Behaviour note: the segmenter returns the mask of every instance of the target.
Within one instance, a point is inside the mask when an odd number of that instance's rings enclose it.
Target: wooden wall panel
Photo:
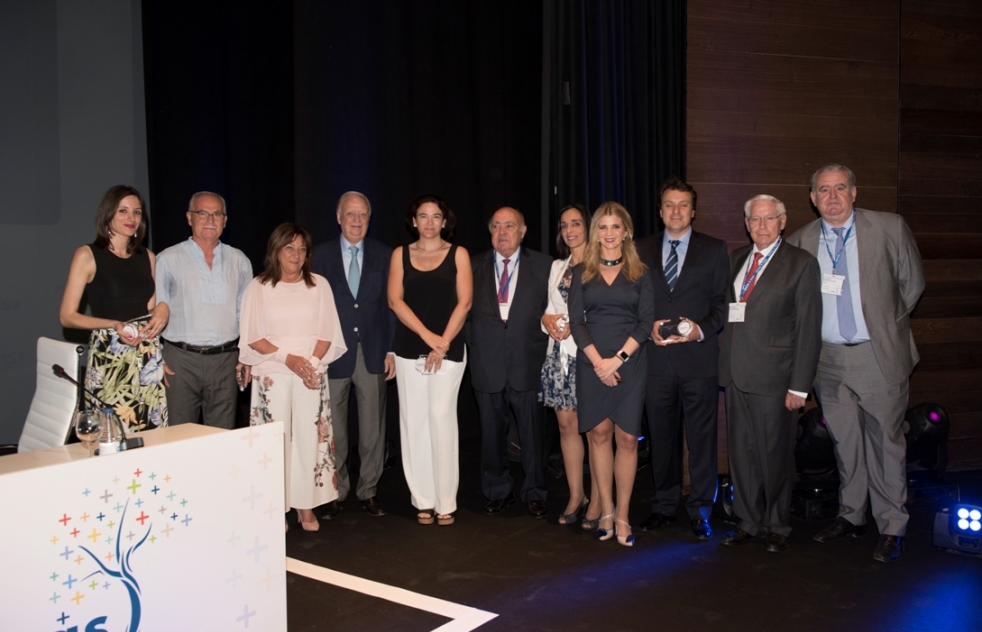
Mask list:
[[[927,287],[911,321],[922,359],[911,379],[911,405],[928,400],[946,409],[953,424],[948,449],[954,467],[975,467],[982,462],[982,399],[977,391],[982,368],[982,3],[972,0],[903,0],[901,16],[900,137],[898,211],[906,218],[917,239],[925,265]]]
[[[789,211],[788,234],[817,217],[808,197],[808,179],[817,166],[836,161],[852,167],[858,178],[858,207],[902,214],[914,232],[923,257],[927,286],[911,323],[923,359],[911,378],[911,405],[930,400],[946,408],[953,423],[950,447],[953,468],[982,466],[982,402],[977,385],[982,378],[982,2],[975,0],[823,0],[809,3],[778,0],[689,0],[687,7],[687,180],[699,190],[696,229],[726,240],[731,249],[749,243],[741,217],[744,200],[763,192],[783,199]],[[725,464],[725,432],[721,436],[721,464]]]

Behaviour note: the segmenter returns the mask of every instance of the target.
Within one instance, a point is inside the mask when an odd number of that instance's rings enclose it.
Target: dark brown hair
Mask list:
[[[314,287],[315,283],[311,273],[313,252],[312,240],[308,231],[299,225],[287,222],[278,226],[269,237],[263,272],[257,277],[262,284],[270,283],[274,287],[281,279],[282,271],[278,258],[280,251],[295,240],[297,236],[301,237],[306,250],[305,259],[301,269],[301,275],[307,287]]]
[[[419,208],[426,203],[432,203],[436,205],[444,215],[445,225],[441,231],[441,237],[445,240],[450,241],[453,236],[453,232],[456,222],[455,216],[449,204],[440,196],[429,194],[425,194],[416,198],[409,206],[405,215],[405,221],[408,230],[413,237],[418,238],[420,233],[414,224]]]
[[[131,255],[140,250],[146,233],[149,217],[143,197],[135,188],[127,185],[115,185],[106,191],[98,207],[95,223],[96,227],[96,238],[93,246],[102,249],[111,249],[111,239],[112,233],[110,225],[118,210],[122,200],[129,196],[134,196],[138,199],[141,212],[141,220],[136,232],[128,241],[125,254]]]
[[[562,217],[565,212],[569,210],[577,210],[581,215],[587,239],[589,238],[589,231],[591,220],[591,214],[584,206],[578,203],[574,203],[566,206],[560,211],[557,221],[557,233],[556,242],[558,259],[567,259],[571,254],[571,250],[563,239],[561,230]]]
[[[689,184],[676,176],[671,176],[662,183],[659,192],[659,208],[661,203],[661,199],[667,190],[672,190],[689,193],[691,195],[693,211],[697,210],[697,194],[695,189]]]

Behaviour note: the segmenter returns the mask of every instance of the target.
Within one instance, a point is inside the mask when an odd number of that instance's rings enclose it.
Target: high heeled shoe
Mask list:
[[[626,529],[631,529],[630,525],[625,521],[617,519],[615,521],[614,530],[618,543],[627,547],[633,547],[635,543],[635,539],[633,535],[633,532],[626,535],[622,535],[617,527],[618,522],[628,528]]]
[[[558,518],[558,524],[563,525],[570,525],[574,524],[578,521],[581,514],[584,514],[589,504],[589,499],[584,497],[579,506],[572,513],[566,514],[561,514]]]
[[[613,538],[615,531],[613,523],[611,529],[607,529],[599,526],[596,531],[595,536],[598,540],[603,541]],[[612,513],[601,516],[598,520],[598,524],[608,518],[612,518],[616,512],[616,508]]]
[[[297,511],[298,519],[304,531],[313,532],[319,531],[319,522],[311,510],[310,514],[313,520],[309,522],[305,522],[301,513],[299,509]]]

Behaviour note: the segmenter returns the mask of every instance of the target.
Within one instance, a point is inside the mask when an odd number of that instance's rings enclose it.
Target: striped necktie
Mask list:
[[[673,291],[678,278],[678,260],[677,247],[681,242],[678,240],[670,240],[671,250],[665,266],[665,277],[670,290]]]

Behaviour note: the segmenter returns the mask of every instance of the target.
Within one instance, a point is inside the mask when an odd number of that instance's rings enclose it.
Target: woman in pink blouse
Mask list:
[[[242,299],[240,323],[240,362],[250,366],[253,382],[250,423],[255,425],[278,421],[284,423],[285,491],[285,510],[296,508],[301,526],[308,531],[316,531],[320,527],[312,509],[338,498],[330,404],[326,373],[328,364],[343,355],[346,350],[331,289],[325,278],[311,272],[312,246],[310,234],[297,224],[285,223],[276,228],[269,238],[264,271],[247,286]]]

